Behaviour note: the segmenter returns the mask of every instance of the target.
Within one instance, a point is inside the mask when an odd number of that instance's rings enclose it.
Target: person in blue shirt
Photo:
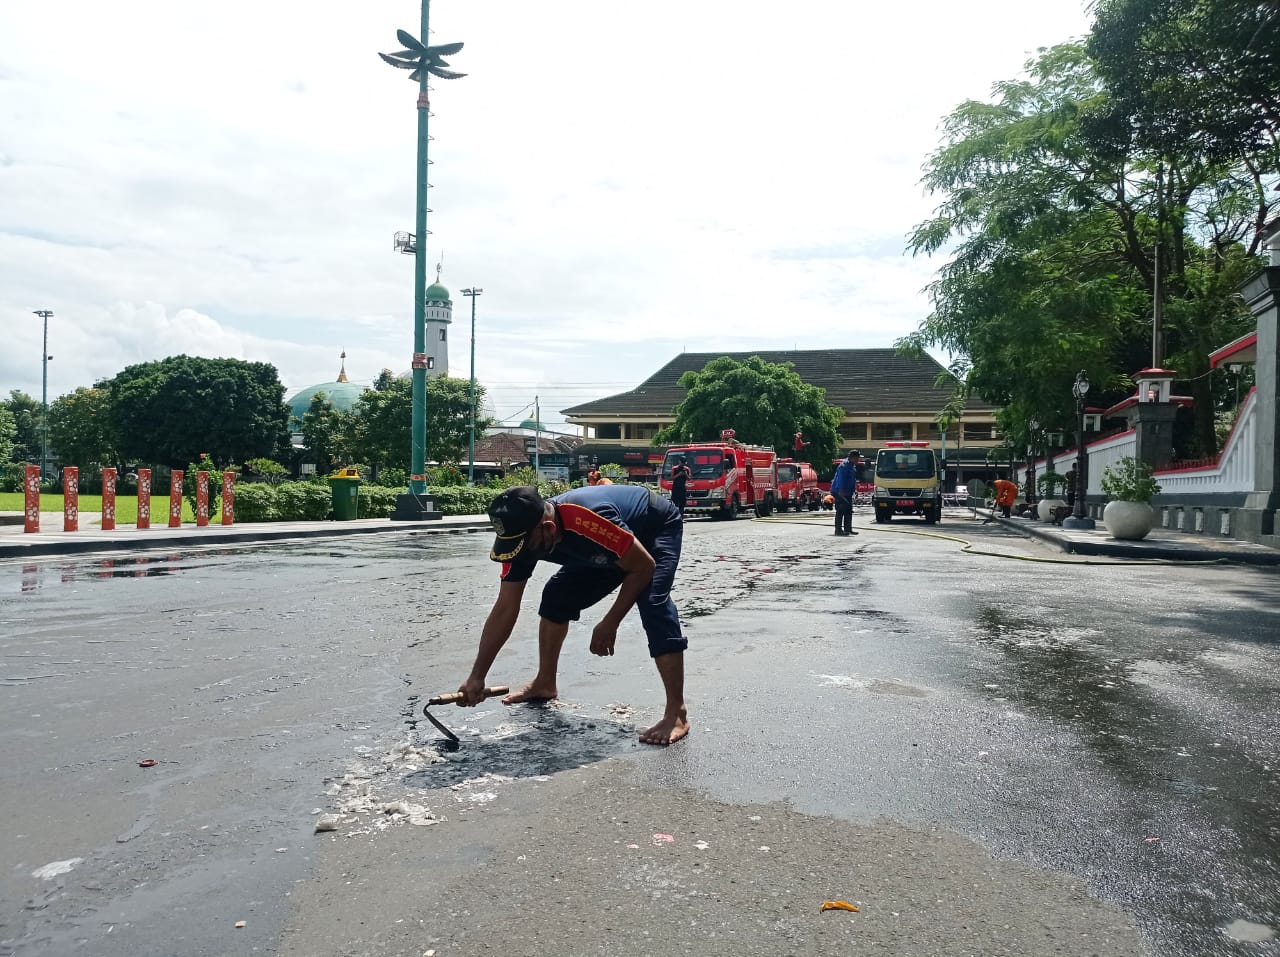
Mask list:
[[[637,607],[665,693],[663,718],[638,736],[642,743],[666,746],[685,737],[690,729],[683,693],[683,654],[687,647],[671,592],[682,545],[683,523],[681,513],[670,501],[638,485],[599,485],[573,489],[552,498],[543,498],[534,486],[517,486],[501,492],[490,505],[489,516],[496,535],[490,558],[501,565],[501,581],[497,598],[482,628],[476,660],[467,679],[459,688],[461,706],[475,706],[483,700],[486,675],[517,623],[524,588],[539,560],[563,566],[545,584],[539,608],[539,666],[533,681],[503,699],[505,704],[556,699],[558,658],[571,621],[578,620],[582,611],[616,592],[613,603],[592,631],[589,651],[600,656],[613,656],[618,627],[633,606]]]
[[[852,520],[853,498],[856,491],[857,478],[852,453],[843,459],[838,466],[832,481],[830,490],[834,499],[835,519],[835,536],[858,535],[852,528]]]

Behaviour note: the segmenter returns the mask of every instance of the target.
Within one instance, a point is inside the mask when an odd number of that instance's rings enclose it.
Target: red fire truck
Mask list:
[[[686,485],[687,497],[685,514],[707,514],[715,517],[734,518],[745,508],[751,507],[759,517],[772,514],[778,500],[777,460],[773,449],[759,446],[748,446],[736,440],[734,429],[724,429],[719,442],[696,443],[668,448],[659,477],[659,486],[665,495],[670,495],[672,467],[681,456],[693,474]]]
[[[819,509],[822,497],[816,473],[809,463],[788,458],[778,460],[777,467],[778,486],[777,509],[780,513],[790,509],[798,511],[805,509],[812,511]]]

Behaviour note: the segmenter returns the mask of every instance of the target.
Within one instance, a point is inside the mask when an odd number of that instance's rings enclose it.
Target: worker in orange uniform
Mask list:
[[[1003,517],[1010,517],[1012,506],[1018,496],[1018,486],[1014,483],[1005,479],[996,479],[992,486],[996,492],[995,504],[1001,511]]]
[[[610,485],[614,484],[610,479],[602,475],[599,470],[593,470],[588,473],[587,480],[587,484],[592,486],[601,485]]]

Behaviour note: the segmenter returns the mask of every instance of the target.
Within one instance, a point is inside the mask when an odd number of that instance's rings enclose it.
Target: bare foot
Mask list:
[[[678,712],[672,715],[666,715],[656,724],[640,734],[639,739],[641,743],[664,746],[674,743],[682,739],[690,732],[690,726],[685,708],[681,708]]]
[[[502,698],[502,702],[507,705],[524,702],[535,702],[552,700],[558,697],[558,690],[554,684],[548,685],[540,684],[536,680],[518,690]]]

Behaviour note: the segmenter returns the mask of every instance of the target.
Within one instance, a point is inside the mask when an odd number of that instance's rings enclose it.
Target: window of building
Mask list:
[[[936,422],[929,423],[916,423],[917,438],[920,440],[927,440],[937,442],[941,440],[942,433]],[[949,438],[954,441],[956,434],[954,426],[949,431]]]
[[[443,328],[440,331],[440,341],[446,341],[447,335],[447,329]]]
[[[621,439],[621,425],[616,424],[602,424],[596,427],[596,434],[599,439]]]
[[[898,440],[909,440],[913,439],[912,423],[873,423],[871,427],[871,438],[875,441]]]

